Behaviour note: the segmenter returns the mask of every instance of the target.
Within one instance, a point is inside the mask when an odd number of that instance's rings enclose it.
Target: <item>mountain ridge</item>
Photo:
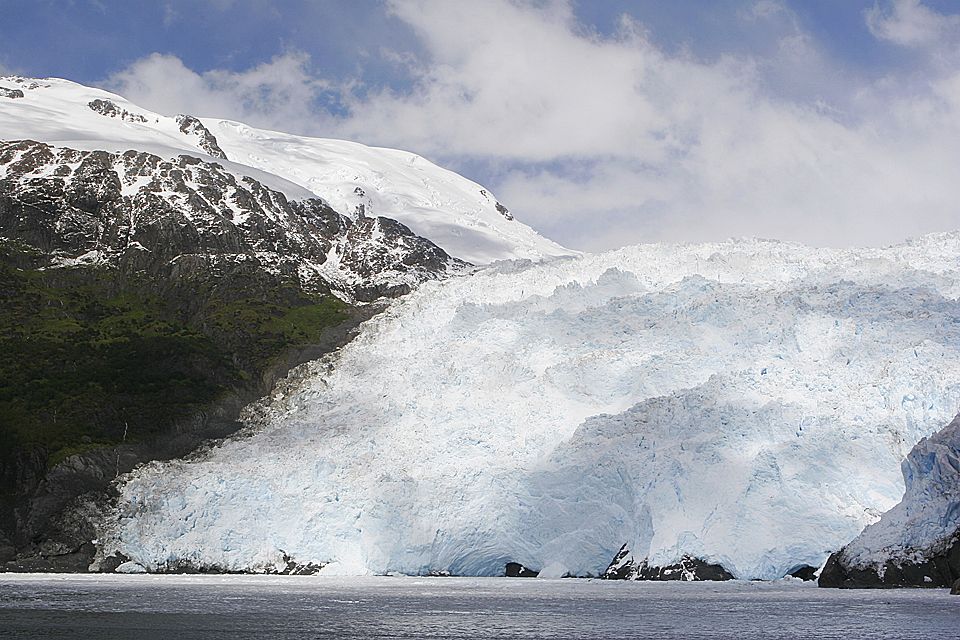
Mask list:
[[[487,189],[412,153],[343,141],[299,136],[257,129],[234,121],[184,115],[168,117],[138,106],[117,95],[61,79],[33,79],[9,76],[0,77],[0,86],[24,93],[24,98],[0,98],[0,140],[27,139],[82,151],[102,150],[119,154],[131,149],[169,159],[187,153],[220,164],[239,179],[248,176],[294,200],[321,198],[346,217],[381,216],[399,221],[459,259],[479,265],[502,259],[539,259],[576,254],[540,236],[508,214]]]

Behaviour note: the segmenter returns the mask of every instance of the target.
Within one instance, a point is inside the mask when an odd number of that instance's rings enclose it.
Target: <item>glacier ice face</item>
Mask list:
[[[336,356],[304,366],[248,413],[249,431],[187,461],[150,464],[125,477],[115,517],[104,525],[105,554],[116,550],[153,571],[179,562],[250,569],[274,567],[285,553],[301,562],[331,563],[324,571],[344,573],[448,571],[459,574],[499,574],[508,559],[558,574],[600,573],[624,542],[636,557],[667,564],[687,554],[722,564],[739,578],[776,578],[799,564],[817,565],[903,495],[899,464],[912,445],[948,421],[960,407],[960,233],[935,235],[888,249],[830,250],[752,240],[702,245],[649,245],[540,264],[502,263],[466,277],[425,285],[373,320]]]

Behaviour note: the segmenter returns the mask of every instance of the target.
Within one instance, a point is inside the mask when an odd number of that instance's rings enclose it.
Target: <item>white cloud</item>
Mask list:
[[[279,56],[270,61],[243,72],[214,70],[198,73],[186,67],[179,58],[169,55],[154,54],[138,61],[107,79],[103,86],[135,102],[165,114],[186,113],[242,120],[256,126],[278,129],[302,129],[305,124],[318,119],[314,101],[329,87],[328,83],[310,75],[306,68],[308,57],[296,52]]]
[[[174,58],[153,55],[112,78],[113,88],[150,108],[232,117],[259,125],[410,149],[455,167],[462,162],[481,169],[469,176],[484,182],[483,167],[489,168],[489,185],[516,215],[561,242],[580,248],[599,249],[640,241],[721,239],[738,235],[775,237],[826,245],[893,242],[922,232],[960,227],[960,184],[943,168],[960,165],[960,72],[925,69],[923,79],[904,92],[895,76],[876,83],[851,76],[832,63],[783,3],[764,0],[739,17],[774,35],[777,53],[763,57],[728,56],[704,61],[686,53],[670,55],[651,44],[644,26],[624,17],[616,34],[607,38],[582,27],[567,2],[393,0],[389,9],[416,32],[426,54],[418,59],[401,58],[414,83],[409,91],[352,92],[349,87],[333,87],[309,75],[306,57],[293,53],[244,73],[192,72]],[[920,4],[905,2],[869,17],[875,33],[912,42],[918,37],[888,21],[913,20],[904,11],[928,11]],[[345,117],[318,113],[312,104],[320,93],[336,89],[349,111]]]
[[[866,20],[871,32],[878,38],[909,47],[927,47],[941,44],[945,39],[954,38],[960,33],[960,16],[941,14],[924,5],[918,0],[895,0],[886,8],[876,5],[866,12]]]

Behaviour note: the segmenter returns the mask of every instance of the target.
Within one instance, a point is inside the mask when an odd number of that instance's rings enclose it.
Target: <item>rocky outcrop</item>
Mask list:
[[[132,151],[121,154],[75,151],[29,141],[0,143],[0,236],[18,239],[51,256],[51,266],[67,266],[83,262],[119,264],[156,274],[188,256],[230,262],[253,260],[266,270],[284,273],[308,289],[322,290],[330,287],[362,302],[405,293],[422,281],[444,275],[465,266],[428,240],[420,237],[398,222],[382,218],[351,219],[334,211],[320,199],[289,203],[285,196],[248,177],[238,178],[221,166],[184,155],[168,161],[154,155]]]
[[[818,578],[817,573],[818,569],[815,567],[807,565],[803,565],[788,572],[784,577],[790,577],[799,579],[806,582],[815,580]]]
[[[957,538],[949,547],[941,551],[917,550],[914,559],[891,558],[862,565],[853,564],[845,554],[847,547],[830,556],[818,580],[819,587],[842,588],[910,587],[949,587],[960,579],[960,538]],[[880,555],[888,552],[881,549]]]
[[[601,579],[616,580],[662,581],[724,581],[734,579],[733,575],[726,570],[722,565],[709,563],[701,559],[685,555],[677,562],[669,565],[659,566],[651,565],[646,558],[638,563],[634,561],[628,546],[624,543],[607,568],[601,575]]]
[[[147,118],[140,114],[136,114],[120,107],[110,100],[104,99],[94,99],[87,104],[89,108],[99,114],[108,117],[118,118],[126,122],[143,123],[147,122]]]
[[[219,146],[215,136],[205,127],[200,120],[190,115],[180,114],[175,118],[181,132],[189,136],[195,136],[198,140],[197,145],[208,154],[213,157],[223,159],[228,159],[225,153]]]
[[[941,431],[920,441],[908,455],[902,466],[905,483],[905,492],[902,501],[867,528],[854,540],[829,558],[817,583],[823,587],[855,588],[876,587],[951,587],[960,577],[960,415]]]
[[[515,562],[508,562],[505,566],[504,577],[539,577],[539,571],[530,569],[524,566],[523,564]]]
[[[0,97],[14,99],[21,98],[25,97],[23,91],[19,89],[12,89],[4,87],[0,87]]]

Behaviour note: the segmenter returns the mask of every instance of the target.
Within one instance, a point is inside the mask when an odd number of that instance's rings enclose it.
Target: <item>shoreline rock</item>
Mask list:
[[[818,581],[818,586],[833,588],[932,587],[949,588],[960,579],[960,415],[936,434],[920,441],[910,452],[902,465],[906,491],[902,501],[883,515],[878,522],[865,528],[857,538],[830,556]]]
[[[650,565],[646,558],[637,564],[634,560],[626,543],[624,544],[615,556],[608,567],[601,575],[601,579],[612,580],[667,581],[728,581],[736,578],[721,565],[709,563],[701,559],[686,555],[682,556],[678,562],[662,566]]]

